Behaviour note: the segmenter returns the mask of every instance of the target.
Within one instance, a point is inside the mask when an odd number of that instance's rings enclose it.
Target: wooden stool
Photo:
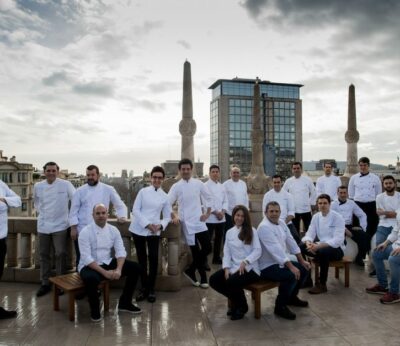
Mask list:
[[[251,292],[252,296],[252,298],[254,301],[254,316],[257,320],[261,318],[261,293],[268,290],[279,286],[279,282],[275,282],[264,280],[262,280],[248,285],[243,288]],[[228,305],[230,308],[231,304],[230,300],[228,300],[228,301]]]
[[[61,290],[68,294],[69,303],[68,307],[69,319],[70,321],[74,321],[75,317],[75,299],[76,295],[84,293],[84,284],[79,274],[77,272],[69,274],[53,277],[49,279],[54,285],[53,294],[53,308],[55,311],[59,311],[59,294]],[[109,280],[103,280],[98,286],[103,292],[104,307],[104,311],[109,311]]]
[[[348,288],[350,283],[350,265],[352,261],[349,257],[344,257],[340,260],[336,261],[330,261],[329,263],[329,267],[334,267],[335,269],[335,278],[339,280],[339,272],[341,268],[344,268],[345,276],[345,287]],[[314,262],[315,268],[315,282],[319,282],[319,263],[316,259],[312,259],[313,264]]]

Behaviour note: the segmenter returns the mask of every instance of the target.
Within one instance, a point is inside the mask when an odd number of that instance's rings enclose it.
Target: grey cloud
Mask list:
[[[191,46],[187,41],[183,40],[179,40],[178,39],[177,44],[182,46],[184,48],[189,50],[190,48],[191,50]]]
[[[110,97],[113,96],[114,92],[113,86],[107,83],[101,82],[89,82],[87,83],[83,83],[74,85],[72,88],[73,92],[79,94],[98,96]]]
[[[139,107],[145,109],[149,111],[160,111],[164,110],[166,106],[165,103],[161,102],[156,102],[148,100],[142,99],[144,100],[136,100],[133,102],[134,106]]]
[[[146,21],[141,25],[137,25],[133,27],[134,34],[137,35],[141,36],[149,34],[153,30],[161,28],[163,26],[163,22],[161,21]]]
[[[170,91],[174,91],[179,90],[180,87],[181,89],[181,83],[177,82],[163,81],[159,81],[161,82],[157,82],[148,84],[148,87],[150,92],[161,93]]]
[[[66,82],[68,79],[67,75],[65,71],[61,71],[59,72],[55,72],[50,75],[49,76],[42,79],[42,83],[47,86],[54,86],[60,83],[61,82]]]
[[[246,8],[246,9],[252,17],[257,18],[265,5],[267,5],[268,1],[269,0],[245,0],[244,3],[241,3],[242,6]]]

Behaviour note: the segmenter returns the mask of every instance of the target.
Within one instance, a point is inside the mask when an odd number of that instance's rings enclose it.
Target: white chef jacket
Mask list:
[[[377,210],[379,208],[384,210],[385,211],[397,211],[400,207],[400,193],[396,191],[395,191],[393,196],[389,196],[386,192],[384,192],[380,194],[376,197],[376,206]],[[384,215],[380,215],[379,218],[379,226],[388,227],[394,227],[396,224],[396,218],[388,218]]]
[[[98,204],[104,204],[108,209],[110,202],[111,202],[116,211],[117,217],[121,218],[123,217],[127,217],[127,208],[116,191],[112,186],[99,182],[97,185],[93,186],[86,184],[78,188],[73,197],[69,217],[69,222],[70,226],[78,225],[78,234],[83,228],[83,227],[89,224],[93,221],[92,215],[94,206]]]
[[[182,230],[188,245],[195,245],[195,234],[201,232],[206,231],[207,229],[206,223],[200,220],[202,213],[202,203],[205,208],[212,208],[212,197],[206,185],[199,180],[191,177],[189,180],[181,179],[172,186],[168,194],[168,198],[171,206],[176,202],[178,203],[178,212]]]
[[[278,264],[282,268],[284,267],[286,262],[291,261],[289,254],[296,255],[301,252],[296,242],[293,238],[289,229],[285,223],[280,219],[278,225],[272,223],[265,217],[258,227],[257,231],[260,241],[262,250],[262,254],[259,260],[259,266],[261,270],[273,265]]]
[[[378,194],[382,193],[382,182],[378,176],[370,172],[366,175],[361,175],[361,173],[356,174],[351,177],[349,183],[348,188],[349,198],[359,202],[363,202],[363,203],[375,201]]]
[[[247,191],[247,186],[244,181],[240,180],[236,182],[230,179],[223,183],[227,195],[228,201],[228,205],[227,214],[232,216],[232,211],[235,206],[239,205],[243,205],[249,208],[249,201]]]
[[[13,191],[2,181],[0,179],[0,197],[4,198],[7,203],[0,201],[0,239],[6,238],[8,231],[8,208],[12,207],[16,208],[21,206],[21,198]]]
[[[98,265],[104,264],[110,264],[113,258],[111,255],[111,250],[114,249],[116,258],[126,257],[126,252],[121,235],[118,229],[108,223],[102,228],[92,222],[92,223],[83,228],[78,239],[80,252],[81,254],[80,261],[78,267],[79,272],[86,266],[95,261]]]
[[[252,270],[259,276],[260,272],[257,259],[258,260],[261,255],[261,249],[260,242],[258,238],[257,232],[253,227],[253,236],[251,244],[246,244],[238,237],[241,229],[235,226],[227,231],[226,236],[223,253],[224,253],[222,265],[223,269],[228,268],[230,273],[234,273],[238,271],[241,263],[246,259],[249,263],[246,267],[246,271],[248,272]]]
[[[265,218],[265,213],[266,205],[270,202],[274,201],[278,203],[280,207],[281,212],[280,216],[280,220],[286,223],[286,217],[289,215],[294,217],[295,213],[294,200],[292,195],[286,191],[282,189],[278,192],[277,193],[273,188],[264,195],[262,206],[262,213]],[[293,222],[289,222],[289,224],[291,223]]]
[[[212,203],[211,212],[220,212],[228,209],[228,201],[226,192],[224,186],[219,182],[214,182],[211,178],[208,181],[204,183],[207,187],[212,197]],[[225,222],[225,215],[222,220],[218,220],[217,215],[211,214],[206,221],[206,223],[221,223]]]
[[[356,215],[359,220],[360,226],[366,232],[367,224],[367,217],[365,213],[353,200],[348,199],[343,203],[339,200],[333,201],[331,204],[331,210],[335,211],[341,215],[345,221],[345,225],[353,225],[353,215]]]
[[[150,224],[162,225],[162,230],[166,229],[171,219],[171,213],[172,209],[168,199],[168,195],[160,188],[156,188],[152,186],[141,188],[136,198],[132,210],[132,221],[129,227],[129,231],[135,234],[143,236],[160,235],[161,232],[153,233],[145,227]],[[161,211],[163,217],[161,220]]]
[[[316,205],[316,193],[315,188],[310,178],[306,176],[301,176],[297,178],[293,176],[284,182],[283,189],[292,194],[294,199],[295,209],[295,213],[306,213],[311,211],[311,205]]]
[[[45,180],[44,180],[35,184],[33,194],[35,207],[38,213],[37,226],[38,232],[44,234],[49,234],[66,230],[69,226],[69,204],[76,190],[70,182],[62,179],[57,178],[51,185]]]
[[[338,213],[332,210],[324,217],[321,212],[316,213],[312,218],[309,228],[305,235],[302,239],[302,242],[311,241],[309,242],[314,242],[317,236],[319,240],[318,244],[319,243],[326,243],[330,246],[334,248],[341,247],[344,252],[345,247],[344,243],[345,235],[345,223],[343,217]]]
[[[335,200],[338,198],[337,195],[337,189],[342,185],[339,177],[331,174],[332,175],[328,176],[324,175],[318,178],[316,184],[316,195],[318,196],[322,194],[328,194],[333,202]]]
[[[392,246],[393,250],[399,248],[400,246],[400,233],[399,235],[400,227],[400,216],[398,213],[396,218],[397,222],[396,224],[393,228],[391,232],[387,238],[392,244]]]

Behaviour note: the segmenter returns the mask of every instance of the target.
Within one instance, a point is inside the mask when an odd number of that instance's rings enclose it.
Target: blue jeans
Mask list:
[[[275,304],[277,307],[281,307],[285,306],[293,299],[297,296],[299,289],[309,274],[309,271],[296,261],[291,263],[300,270],[300,280],[296,280],[294,274],[286,267],[281,268],[278,264],[272,265],[262,270],[260,275],[262,280],[268,280],[276,282],[280,282],[278,293]]]
[[[379,226],[377,227],[376,236],[376,246],[382,243],[386,240],[388,236],[391,232],[393,228],[392,226],[388,227],[383,226]]]
[[[374,251],[373,255],[373,259],[376,270],[379,285],[385,288],[388,286],[387,274],[385,269],[384,260],[388,259],[389,264],[390,268],[391,279],[389,289],[391,293],[399,294],[400,267],[400,255],[396,256],[392,256],[390,255],[393,250],[392,245],[388,245],[384,251]]]

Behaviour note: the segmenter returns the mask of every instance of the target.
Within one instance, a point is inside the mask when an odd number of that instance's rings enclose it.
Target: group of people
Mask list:
[[[243,287],[260,279],[280,282],[274,313],[291,321],[297,317],[288,306],[308,307],[308,302],[298,298],[299,288],[310,287],[309,294],[326,293],[329,261],[342,259],[347,236],[358,244],[358,253],[354,263],[364,266],[364,259],[371,247],[371,241],[376,231],[376,246],[372,253],[371,276],[376,271],[378,284],[366,289],[367,293],[382,294],[381,303],[399,302],[400,252],[396,212],[400,207],[400,195],[396,190],[396,182],[392,176],[383,177],[383,194],[381,179],[369,171],[369,159],[364,157],[359,160],[360,173],[351,177],[348,188],[342,185],[340,179],[333,174],[332,163],[325,163],[323,176],[319,178],[315,187],[310,178],[303,174],[301,162],[292,163],[293,176],[285,181],[278,174],[272,177],[273,188],[265,194],[262,205],[263,219],[256,230],[251,224],[247,186],[240,178],[240,167],[232,166],[229,180],[220,184],[220,168],[213,164],[209,170],[209,180],[204,183],[192,176],[193,162],[183,158],[178,165],[180,178],[166,194],[161,187],[166,174],[160,165],[153,168],[150,175],[151,185],[139,191],[132,209],[132,221],[129,227],[136,249],[138,263],[129,261],[118,229],[107,222],[111,203],[119,224],[127,221],[127,208],[113,187],[100,182],[99,167],[91,165],[86,168],[87,183],[75,190],[70,182],[58,178],[59,166],[54,162],[48,162],[43,167],[45,179],[34,186],[34,203],[38,214],[37,227],[39,244],[41,285],[37,293],[38,298],[51,291],[49,280],[51,272],[51,243],[55,251],[56,275],[66,273],[66,255],[68,232],[74,241],[78,271],[85,285],[93,321],[102,320],[97,286],[102,279],[117,280],[122,276],[127,277],[117,310],[137,314],[142,310],[131,301],[139,278],[142,284],[135,301],[147,300],[152,303],[156,301],[155,287],[158,264],[160,234],[169,223],[180,224],[183,237],[191,252],[192,262],[183,273],[194,286],[206,289],[210,286],[231,300],[231,305],[226,314],[233,320],[242,319],[248,309]],[[7,223],[7,209],[21,206],[21,198],[0,181],[0,278],[3,270],[6,251]],[[319,282],[312,283],[308,257],[316,257],[320,266]],[[212,253],[212,264],[223,266],[208,279],[207,274],[210,268],[207,258]],[[16,312],[0,308],[0,318],[16,317]],[[385,258],[389,260],[391,279],[389,287],[384,262]],[[178,212],[174,212],[172,208],[176,203]]]

